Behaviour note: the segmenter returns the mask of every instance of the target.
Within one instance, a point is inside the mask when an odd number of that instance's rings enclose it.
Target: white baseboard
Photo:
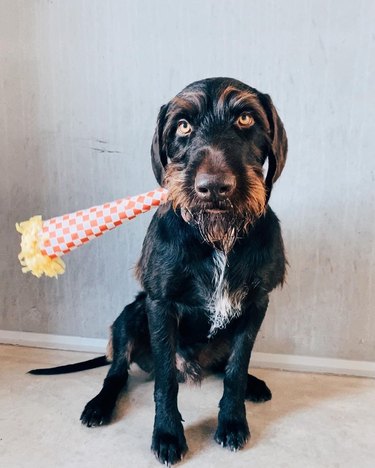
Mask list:
[[[375,378],[375,362],[337,359],[318,357],[287,355],[289,354],[275,354],[269,353],[253,352],[251,362],[252,367],[278,369],[291,371],[325,373],[329,374],[357,376]],[[105,354],[107,339],[101,339],[36,333],[0,330],[0,344],[7,344],[32,347],[63,350],[100,353]]]
[[[41,348],[75,351],[98,353],[105,353],[107,343],[107,339],[88,338],[75,336],[71,336],[47,334],[43,334],[27,332],[0,330],[0,344],[7,344],[32,347]]]
[[[292,371],[322,373],[328,374],[345,375],[365,377],[375,378],[375,362],[338,359],[333,358],[317,357],[295,355],[254,352],[251,359],[251,367],[268,368]]]

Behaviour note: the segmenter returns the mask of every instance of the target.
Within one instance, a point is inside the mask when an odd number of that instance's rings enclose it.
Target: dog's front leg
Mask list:
[[[238,321],[234,337],[233,337],[231,354],[225,371],[224,384],[224,393],[219,405],[218,427],[215,436],[215,440],[221,445],[228,448],[233,451],[241,449],[246,443],[250,436],[250,433],[246,417],[245,402],[249,361],[256,336],[263,320],[268,304],[268,297],[265,297],[260,300],[245,307],[242,315]]]
[[[155,402],[155,420],[151,448],[161,463],[171,465],[178,462],[187,451],[187,447],[180,415],[177,404],[178,387],[175,354],[176,356],[177,315],[173,304],[168,301],[149,299],[147,305],[149,325],[154,362],[155,380],[154,398]]]

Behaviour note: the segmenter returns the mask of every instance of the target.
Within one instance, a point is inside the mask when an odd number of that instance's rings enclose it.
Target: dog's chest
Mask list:
[[[217,330],[225,328],[230,321],[241,314],[241,308],[242,302],[246,294],[247,290],[245,286],[243,286],[234,290],[230,282],[230,276],[228,273],[228,260],[226,255],[219,251],[214,251],[213,256],[213,266],[212,289],[212,293],[209,299],[209,305],[208,303],[211,324],[210,331],[210,336],[216,333]]]

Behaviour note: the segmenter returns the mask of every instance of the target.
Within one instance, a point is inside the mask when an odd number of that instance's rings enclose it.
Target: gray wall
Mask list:
[[[109,324],[138,289],[131,275],[150,216],[145,215],[66,257],[67,273],[57,280],[22,275],[17,259],[19,238],[13,224],[39,212],[46,218],[149,189],[155,186],[149,162],[149,149],[158,107],[191,81],[210,76],[233,76],[271,94],[287,127],[290,144],[288,165],[273,194],[271,204],[281,218],[290,265],[287,285],[274,296],[256,349],[262,351],[369,360],[375,359],[375,181],[374,134],[375,110],[375,2],[371,0],[198,1],[181,2],[169,1],[0,0],[0,209],[1,329],[97,337],[106,337]]]

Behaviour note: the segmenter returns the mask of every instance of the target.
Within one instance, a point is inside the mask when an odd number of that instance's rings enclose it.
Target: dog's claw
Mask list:
[[[103,400],[96,397],[88,402],[85,407],[81,415],[80,419],[83,425],[85,425],[88,427],[95,427],[103,425],[108,424],[111,418],[112,413],[113,409],[113,404],[110,405]]]
[[[242,421],[229,421],[225,421],[219,422],[219,425],[215,435],[215,441],[220,445],[227,448],[232,451],[235,452],[243,448],[245,444],[246,444],[250,437],[250,432],[246,420]]]
[[[157,459],[163,464],[169,467],[181,461],[188,448],[186,442],[182,429],[179,434],[174,435],[166,432],[155,430],[153,435],[152,446],[151,448]]]

